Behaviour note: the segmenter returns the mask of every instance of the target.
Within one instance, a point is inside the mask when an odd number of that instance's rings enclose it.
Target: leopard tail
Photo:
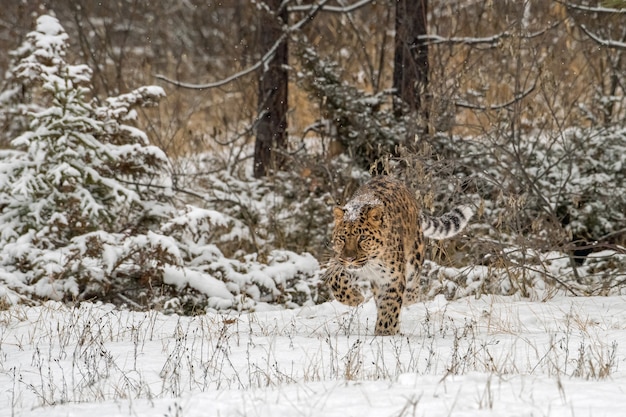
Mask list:
[[[472,209],[468,206],[459,206],[439,217],[432,217],[427,215],[421,214],[420,219],[424,236],[430,238],[439,240],[449,238],[455,236],[465,228],[474,213]]]

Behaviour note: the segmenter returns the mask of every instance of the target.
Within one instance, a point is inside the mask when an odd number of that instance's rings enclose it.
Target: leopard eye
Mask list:
[[[370,239],[369,238],[369,237],[364,235],[360,235],[362,236],[359,236],[358,241],[360,243],[364,242]]]

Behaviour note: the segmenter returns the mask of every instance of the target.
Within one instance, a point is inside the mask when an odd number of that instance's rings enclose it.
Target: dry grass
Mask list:
[[[606,379],[614,374],[623,351],[615,340],[607,339],[607,324],[586,318],[582,305],[572,304],[568,312],[540,303],[513,303],[491,297],[491,301],[470,303],[477,311],[465,310],[462,306],[466,301],[441,306],[437,302],[415,306],[403,313],[404,321],[415,325],[404,336],[387,338],[373,337],[373,305],[368,304],[355,309],[341,308],[330,314],[330,307],[320,306],[294,314],[288,312],[226,316],[212,314],[194,317],[167,317],[156,312],[134,313],[113,310],[109,307],[86,304],[74,308],[52,303],[36,308],[17,306],[1,312],[0,377],[9,384],[11,408],[19,408],[32,400],[38,407],[71,402],[90,402],[111,399],[158,399],[215,389],[243,389],[279,386],[296,382],[391,380],[402,374],[451,376],[479,372],[496,376],[515,375],[546,375],[557,378]],[[486,408],[491,404],[489,387],[485,386],[482,402]],[[546,325],[545,333],[535,324],[535,320]],[[537,308],[535,318],[528,313]]]

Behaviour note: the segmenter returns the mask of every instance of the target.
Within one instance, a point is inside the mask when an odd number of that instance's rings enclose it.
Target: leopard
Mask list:
[[[376,305],[377,315],[374,332],[376,336],[396,335],[399,331],[401,306],[416,303],[420,294],[419,277],[424,259],[426,238],[443,239],[455,236],[466,227],[474,213],[470,205],[460,206],[439,217],[432,217],[423,213],[414,193],[400,180],[388,175],[380,175],[373,178],[360,187],[343,207],[337,206],[333,208],[334,224],[331,243],[333,253],[327,265],[323,278],[337,301],[350,306],[357,306],[365,301],[359,282],[368,282]]]

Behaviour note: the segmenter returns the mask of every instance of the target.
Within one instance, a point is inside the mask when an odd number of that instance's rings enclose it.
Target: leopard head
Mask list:
[[[335,206],[334,213],[335,221],[333,235],[333,249],[337,260],[347,269],[360,269],[370,260],[376,258],[382,253],[384,243],[382,230],[383,220],[383,211],[381,206],[363,206],[357,214],[346,215],[346,209]]]

